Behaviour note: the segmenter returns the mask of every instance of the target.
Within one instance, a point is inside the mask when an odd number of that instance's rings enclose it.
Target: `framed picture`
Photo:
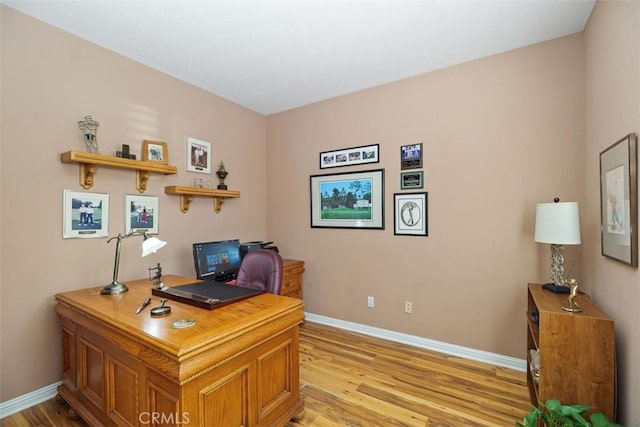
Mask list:
[[[154,196],[130,195],[125,195],[124,209],[125,229],[125,233],[127,234],[133,231],[144,231],[148,234],[158,234],[159,224],[159,198]]]
[[[320,153],[320,169],[371,163],[379,163],[379,144],[370,145],[350,148],[323,152]]]
[[[394,193],[394,221],[395,225],[394,230],[394,235],[428,236],[428,192],[421,192],[417,193]]]
[[[631,133],[600,153],[601,235],[602,255],[630,265],[638,268],[638,234],[637,229],[638,223],[637,182],[637,134]]]
[[[151,161],[160,163],[164,164],[168,164],[168,150],[167,143],[158,141],[143,140],[142,156],[142,160],[147,161]]]
[[[353,172],[340,174],[314,175],[310,177],[311,215],[311,227],[330,228],[384,229],[384,169]]]
[[[422,168],[423,164],[423,143],[415,144],[401,146],[401,170],[410,169],[415,169]]]
[[[212,159],[211,148],[211,143],[193,138],[189,137],[187,139],[187,171],[211,174],[211,163]]]
[[[108,229],[109,195],[102,193],[81,192],[69,190],[63,190],[63,238],[96,238],[108,236]]]
[[[424,185],[423,182],[423,171],[415,171],[411,172],[401,172],[401,189],[405,190],[406,189],[422,189]]]

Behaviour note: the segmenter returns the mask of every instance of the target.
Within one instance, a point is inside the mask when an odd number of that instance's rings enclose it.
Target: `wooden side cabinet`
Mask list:
[[[280,295],[303,299],[303,291],[302,286],[303,274],[305,270],[304,265],[304,261],[291,259],[283,259],[283,274]]]
[[[569,306],[567,294],[556,294],[543,289],[540,284],[529,284],[527,296],[527,353],[528,357],[527,380],[532,405],[540,406],[549,399],[558,399],[564,404],[579,404],[593,406],[593,412],[603,412],[610,420],[615,420],[615,341],[614,322],[585,294],[577,295],[576,300],[584,311],[576,313],[566,312],[563,308]],[[537,351],[538,363],[532,360]]]

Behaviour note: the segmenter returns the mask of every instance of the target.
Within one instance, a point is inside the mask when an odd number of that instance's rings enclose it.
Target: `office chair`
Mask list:
[[[275,251],[263,249],[259,249],[248,252],[245,256],[243,260],[236,279],[237,286],[255,289],[262,289],[269,293],[276,294],[280,293],[283,269],[281,256]]]

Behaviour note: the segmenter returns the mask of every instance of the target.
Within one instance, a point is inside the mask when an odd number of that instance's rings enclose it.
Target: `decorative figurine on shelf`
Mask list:
[[[87,151],[87,152],[92,153],[98,154],[99,152],[97,140],[97,129],[99,125],[99,122],[93,120],[91,115],[84,116],[84,120],[78,121],[78,125],[79,129],[83,132],[83,136]]]
[[[155,286],[159,289],[163,289],[165,287],[162,281],[162,268],[160,264],[161,263],[157,263],[156,267],[152,267],[148,269],[149,271],[149,280],[154,282]],[[155,276],[151,277],[151,271],[155,271]]]
[[[227,177],[228,173],[225,169],[223,162],[221,160],[219,167],[219,168],[216,173],[216,174],[220,180],[220,184],[216,188],[222,190],[227,190],[227,185],[223,183],[226,177]]]
[[[570,312],[580,312],[583,310],[575,299],[578,292],[578,283],[576,279],[570,279],[567,283],[570,289],[569,298],[568,296],[569,307],[563,307],[563,310]]]

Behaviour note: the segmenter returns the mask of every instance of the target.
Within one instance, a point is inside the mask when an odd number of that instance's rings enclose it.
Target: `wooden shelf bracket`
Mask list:
[[[239,198],[241,194],[237,191],[233,191],[183,186],[168,186],[164,188],[166,194],[175,195],[180,195],[180,209],[184,214],[188,211],[192,201],[195,196],[204,197],[213,197],[213,209],[215,213],[220,213],[223,203],[229,198]]]
[[[121,169],[136,170],[136,187],[139,193],[145,193],[149,177],[152,172],[168,175],[177,173],[177,167],[157,162],[127,159],[117,157],[85,152],[75,151],[69,151],[61,154],[61,161],[64,163],[77,163],[79,166],[79,178],[80,186],[85,189],[89,189],[93,187],[94,183],[94,178],[98,166],[102,166]]]

